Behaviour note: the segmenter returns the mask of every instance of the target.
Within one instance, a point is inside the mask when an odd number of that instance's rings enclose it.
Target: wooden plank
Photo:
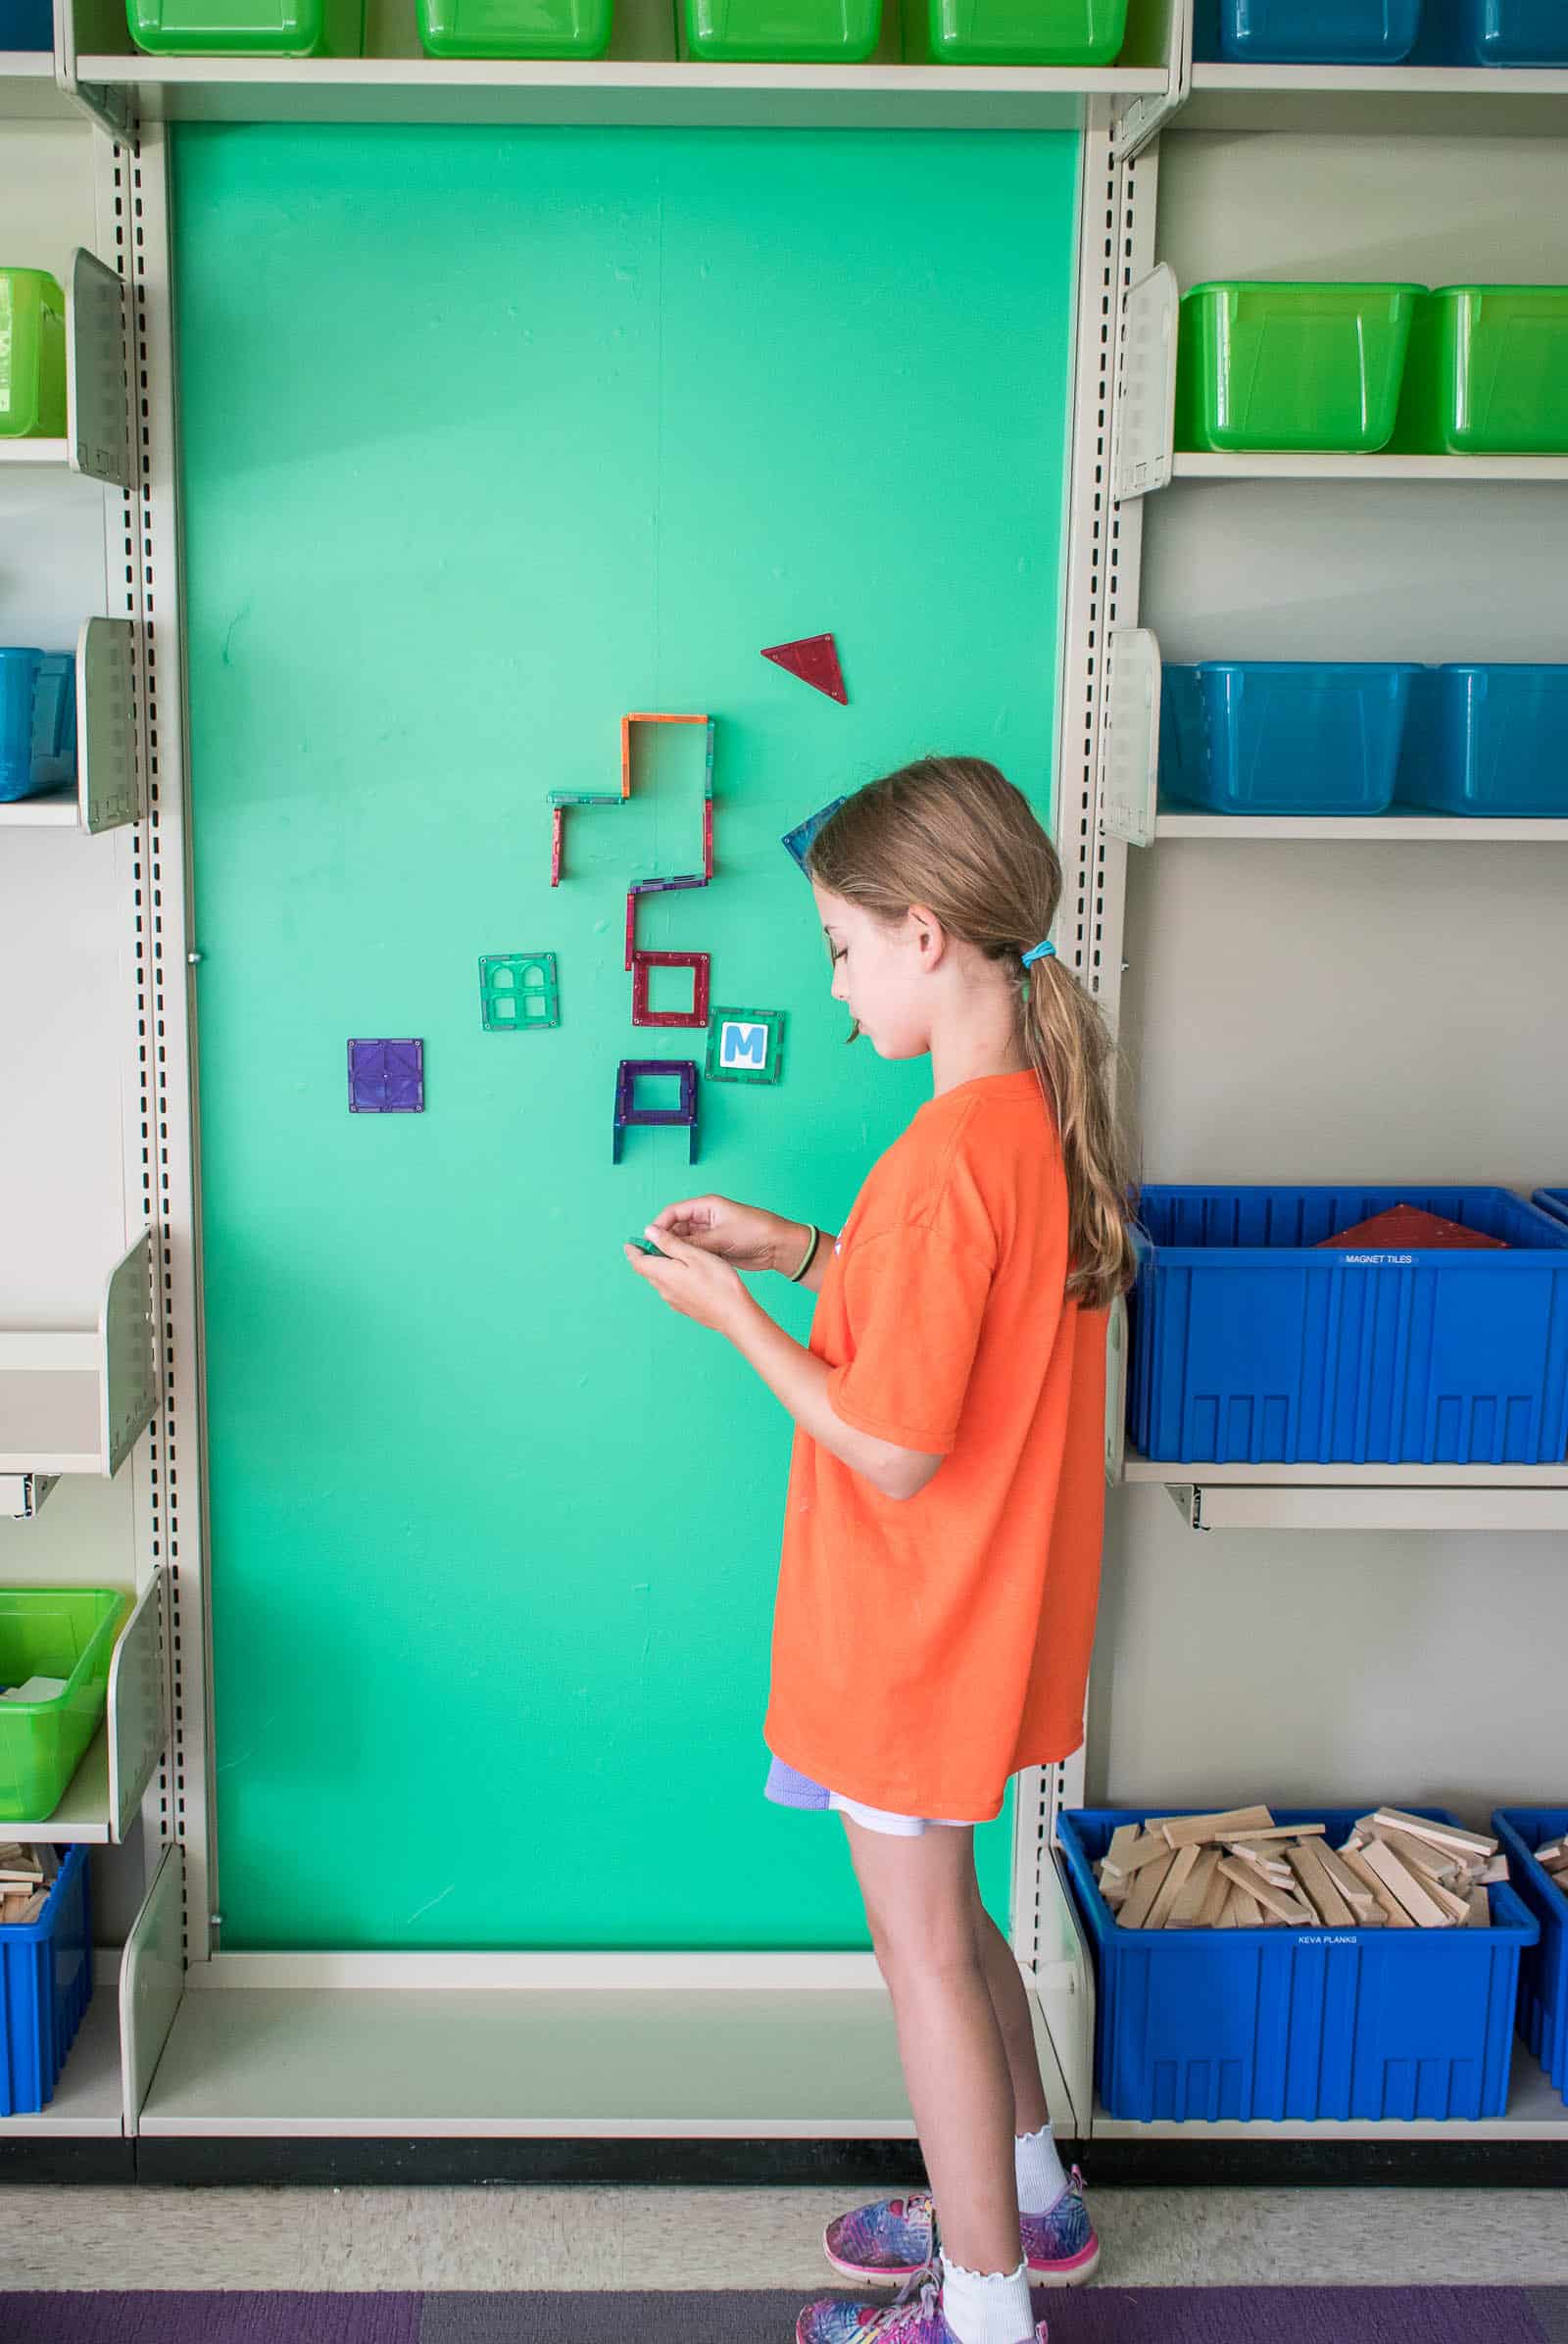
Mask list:
[[[1156,1897],[1160,1892],[1174,1859],[1168,1849],[1164,1866],[1148,1865],[1140,1869],[1117,1918],[1120,1926],[1130,1929],[1140,1929],[1146,1926]]]
[[[1127,1824],[1116,1829],[1102,1863],[1100,1876],[1102,1888],[1107,1876],[1113,1879],[1125,1876],[1126,1868],[1123,1860],[1139,1842],[1144,1835],[1139,1825]]]
[[[1273,1826],[1267,1829],[1233,1831],[1227,1835],[1227,1844],[1264,1842],[1326,1834],[1327,1827],[1319,1822],[1287,1826]]]
[[[1268,1913],[1281,1920],[1296,1925],[1310,1925],[1316,1917],[1311,1908],[1288,1891],[1279,1888],[1240,1859],[1224,1855],[1220,1861],[1220,1869],[1233,1884],[1242,1886]]]
[[[1146,1828],[1142,1835],[1120,1860],[1118,1868],[1125,1877],[1131,1877],[1150,1864],[1157,1860],[1168,1863],[1171,1849],[1158,1831]]]
[[[1220,1840],[1245,1830],[1273,1827],[1273,1816],[1267,1807],[1255,1806],[1200,1816],[1151,1819],[1152,1827],[1159,1829],[1172,1848]]]
[[[1327,1877],[1355,1915],[1357,1926],[1384,1926],[1383,1907],[1371,1889],[1349,1870],[1348,1865],[1325,1843],[1317,1848],[1318,1859]]]
[[[1370,1827],[1383,1834],[1386,1827],[1435,1843],[1461,1856],[1472,1853],[1488,1858],[1497,1850],[1498,1842],[1494,1836],[1470,1831],[1460,1827],[1432,1821],[1392,1807],[1380,1807],[1370,1819]]]
[[[1379,1825],[1375,1834],[1407,1868],[1449,1883],[1461,1870],[1460,1859],[1431,1842],[1417,1839],[1391,1826]]]
[[[1197,1863],[1200,1850],[1197,1843],[1190,1843],[1175,1852],[1145,1925],[1148,1929],[1160,1929],[1166,1926],[1177,1897]]]
[[[1391,1890],[1368,1864],[1364,1847],[1353,1845],[1348,1840],[1340,1852],[1342,1861],[1356,1879],[1372,1892],[1384,1914],[1387,1924],[1396,1927],[1409,1928],[1415,1926],[1410,1916]]]
[[[1422,1883],[1379,1838],[1370,1838],[1361,1854],[1362,1860],[1417,1925],[1424,1927],[1445,1927],[1449,1925],[1449,1917]]]
[[[1227,1842],[1223,1843],[1225,1853],[1249,1865],[1279,1887],[1290,1888],[1294,1877],[1284,1855],[1272,1848],[1264,1850],[1250,1842]]]
[[[1462,1895],[1440,1880],[1422,1865],[1413,1862],[1407,1865],[1412,1877],[1438,1904],[1450,1922],[1457,1926],[1463,1926],[1467,1922],[1469,1909],[1467,1893]]]
[[[1340,1892],[1321,1862],[1317,1850],[1309,1843],[1300,1843],[1289,1849],[1288,1858],[1302,1892],[1327,1928],[1353,1928],[1356,1924],[1356,1917],[1348,1902]]]
[[[1247,1886],[1232,1880],[1229,1884],[1230,1896],[1228,1910],[1230,1926],[1250,1928],[1264,1926],[1264,1916],[1261,1908]],[[1220,1869],[1221,1878],[1225,1877],[1222,1865]]]
[[[1198,1916],[1197,1926],[1201,1928],[1235,1926],[1227,1918],[1235,1891],[1233,1885],[1219,1871],[1218,1851],[1215,1851],[1213,1864],[1210,1871],[1208,1888]]]
[[[1201,1926],[1201,1916],[1207,1903],[1213,1882],[1218,1879],[1219,1848],[1212,1846],[1201,1846],[1170,1911],[1166,1926],[1172,1929],[1187,1929]]]

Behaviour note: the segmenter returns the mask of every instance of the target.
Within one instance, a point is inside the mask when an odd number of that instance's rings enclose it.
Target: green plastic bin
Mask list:
[[[1181,302],[1176,418],[1176,447],[1202,452],[1279,451],[1374,452],[1386,446],[1395,432],[1405,355],[1420,285],[1401,283],[1267,282],[1213,281],[1192,287]]]
[[[881,0],[686,0],[687,43],[693,57],[710,62],[859,63],[873,55],[881,37]]]
[[[120,1630],[131,1607],[130,1599],[116,1590],[89,1587],[0,1589],[0,1685],[17,1685],[36,1675],[66,1680],[66,1689],[53,1699],[28,1703],[0,1698],[0,1823],[47,1819],[59,1804],[104,1714],[111,1656]]]
[[[363,53],[365,0],[125,0],[129,34],[138,48],[155,55],[214,55],[302,57],[352,57]]]
[[[906,57],[946,65],[1007,65],[1084,68],[1108,65],[1116,60],[1125,40],[1128,0],[905,0]]]
[[[1568,452],[1568,285],[1448,285],[1424,294],[1417,303],[1395,444],[1403,453],[1496,454],[1548,454]]]
[[[609,48],[612,23],[612,0],[416,0],[420,42],[426,54],[439,58],[590,59],[602,57]]]
[[[905,0],[905,57],[935,66],[1113,66],[1127,35],[1127,0]]]
[[[28,268],[0,268],[0,436],[61,438],[67,431],[65,295],[58,281],[46,271]]]

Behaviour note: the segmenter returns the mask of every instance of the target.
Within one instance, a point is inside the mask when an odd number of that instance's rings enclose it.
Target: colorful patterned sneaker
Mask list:
[[[1061,2198],[1044,2215],[1021,2215],[1021,2238],[1030,2285],[1068,2286],[1082,2283],[1094,2275],[1102,2251],[1085,2203],[1083,2175],[1075,2165]]]
[[[826,2227],[823,2240],[826,2257],[835,2271],[854,2284],[903,2283],[934,2262],[936,2252],[933,2197],[927,2192],[869,2203],[833,2220]]]
[[[906,2281],[937,2256],[937,2239],[932,2195],[917,2193],[858,2207],[829,2223],[824,2233],[824,2250],[831,2267],[852,2283],[872,2285]],[[1048,2213],[1021,2217],[1022,2251],[1030,2285],[1074,2285],[1089,2279],[1099,2265],[1100,2245],[1085,2205],[1081,2173],[1075,2166],[1065,2193]]]
[[[891,2303],[872,2304],[821,2299],[808,2305],[797,2318],[796,2344],[959,2344],[944,2314],[942,2279],[937,2265],[918,2268]],[[1019,2344],[1048,2344],[1047,2322],[1042,2319]]]

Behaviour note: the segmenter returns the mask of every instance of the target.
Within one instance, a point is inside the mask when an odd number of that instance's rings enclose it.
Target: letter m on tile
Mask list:
[[[765,1068],[769,1036],[765,1024],[741,1024],[731,1022],[723,1026],[721,1062],[724,1067],[747,1068],[760,1072]]]

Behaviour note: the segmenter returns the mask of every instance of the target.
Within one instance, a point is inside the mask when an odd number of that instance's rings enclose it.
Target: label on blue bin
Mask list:
[[[1341,1255],[1346,1266],[1414,1266],[1415,1256],[1410,1253],[1359,1253],[1348,1252]]]

